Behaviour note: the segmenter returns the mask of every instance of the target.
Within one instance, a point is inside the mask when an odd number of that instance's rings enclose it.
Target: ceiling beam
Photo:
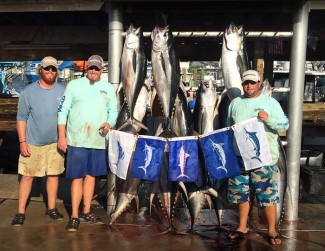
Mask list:
[[[105,3],[104,1],[100,0],[91,0],[93,1],[85,0],[59,0],[55,1],[39,0],[27,0],[23,1],[11,0],[0,0],[0,12],[40,12],[63,11],[97,11],[101,9]]]

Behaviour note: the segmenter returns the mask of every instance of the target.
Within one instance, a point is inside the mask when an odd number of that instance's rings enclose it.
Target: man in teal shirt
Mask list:
[[[96,223],[101,223],[101,219],[90,212],[90,207],[95,185],[95,177],[107,174],[108,169],[106,147],[107,149],[107,133],[115,124],[118,113],[117,106],[117,102],[114,87],[109,83],[101,79],[104,63],[102,58],[97,55],[93,55],[88,60],[87,76],[79,79],[73,80],[68,84],[58,110],[58,125],[59,135],[58,146],[62,151],[67,152],[67,177],[72,179],[71,189],[72,211],[70,220],[66,228],[69,231],[77,231],[79,226],[80,220],[85,222]],[[79,206],[82,198],[83,200],[83,210],[79,213]]]
[[[242,238],[248,232],[247,225],[248,216],[249,212],[250,196],[249,192],[251,188],[254,189],[259,206],[263,207],[265,211],[268,227],[269,240],[272,245],[277,245],[281,244],[281,239],[277,232],[275,227],[276,219],[276,205],[279,201],[276,179],[278,172],[278,168],[277,163],[279,158],[278,141],[278,135],[277,131],[286,131],[290,125],[287,117],[284,113],[279,103],[273,98],[260,93],[262,83],[258,72],[253,70],[249,70],[243,73],[242,87],[244,91],[244,95],[233,99],[229,106],[227,122],[228,126],[231,126],[242,121],[255,117],[264,123],[264,127],[272,158],[272,163],[257,169],[252,170],[248,173],[233,177],[229,179],[229,202],[239,204],[239,225],[236,231],[229,234],[228,238],[233,240]],[[237,156],[240,157],[239,151],[235,144]]]

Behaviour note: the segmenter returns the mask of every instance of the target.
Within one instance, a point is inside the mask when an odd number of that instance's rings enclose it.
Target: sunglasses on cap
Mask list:
[[[241,84],[244,86],[247,86],[249,84],[254,85],[258,83],[258,82],[253,81],[249,80],[247,80]]]
[[[57,72],[57,68],[53,66],[48,66],[42,69],[46,70],[44,71],[49,71],[51,68],[52,72]]]
[[[97,67],[95,66],[91,66],[87,69],[90,70],[100,71],[101,70]]]

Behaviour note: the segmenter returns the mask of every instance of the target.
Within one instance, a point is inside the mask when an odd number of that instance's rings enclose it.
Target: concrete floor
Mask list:
[[[155,216],[149,217],[148,208],[143,207],[138,214],[129,210],[120,216],[113,226],[101,225],[81,224],[78,232],[67,232],[65,228],[70,210],[69,201],[59,198],[58,209],[65,217],[63,221],[53,221],[45,216],[45,205],[41,196],[34,196],[27,208],[25,224],[21,227],[11,227],[11,221],[17,210],[17,191],[18,181],[16,175],[6,176],[0,176],[0,250],[43,250],[47,251],[56,250],[88,251],[97,250],[163,251],[202,250],[255,250],[259,251],[268,250],[325,250],[325,197],[299,204],[299,222],[282,222],[281,231],[284,236],[283,245],[275,247],[270,245],[265,238],[265,228],[261,225],[257,225],[257,232],[251,232],[248,237],[237,243],[232,243],[225,239],[226,227],[222,230],[215,230],[216,219],[215,214],[208,209],[203,210],[202,217],[197,228],[197,234],[177,234],[172,232],[162,235],[158,235],[166,229]],[[107,223],[108,219],[106,212],[100,203],[94,201],[91,209]],[[178,229],[184,233],[190,228],[190,220],[186,213],[181,222],[176,223]],[[156,215],[159,215],[159,210],[156,210]]]

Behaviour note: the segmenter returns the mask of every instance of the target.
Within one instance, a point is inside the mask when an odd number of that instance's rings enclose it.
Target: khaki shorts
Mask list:
[[[57,143],[53,143],[48,145],[40,146],[29,145],[30,151],[31,153],[29,157],[25,157],[20,155],[19,159],[18,168],[18,173],[25,176],[42,177],[48,175],[58,175],[64,172],[65,168],[64,167],[64,154],[60,151],[59,151],[57,147]]]

